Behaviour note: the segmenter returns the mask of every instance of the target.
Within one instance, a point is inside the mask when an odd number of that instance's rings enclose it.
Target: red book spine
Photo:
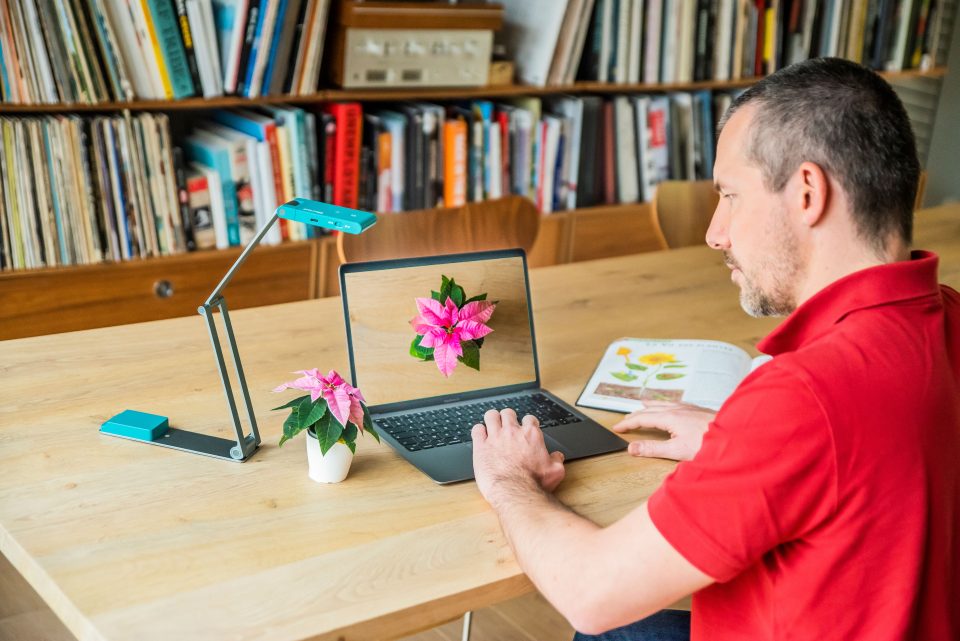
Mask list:
[[[754,77],[763,77],[765,71],[764,60],[765,31],[766,17],[766,11],[767,9],[765,0],[756,0],[757,16],[757,39],[755,44],[754,73]]]
[[[509,116],[506,112],[500,111],[497,115],[501,136],[502,179],[501,184],[502,194],[505,195],[512,193],[513,187],[511,177],[510,152],[511,152],[510,145]]]
[[[283,204],[286,200],[284,192],[284,187],[281,169],[281,163],[276,131],[276,126],[273,124],[266,124],[264,128],[264,136],[270,151],[275,193],[276,206]],[[279,219],[282,240],[289,240],[289,233],[287,221],[284,219]]]
[[[328,112],[333,115],[336,123],[334,173],[334,183],[333,204],[350,208],[357,208],[359,201],[359,161],[362,130],[362,109],[359,103],[335,103],[327,106]]]

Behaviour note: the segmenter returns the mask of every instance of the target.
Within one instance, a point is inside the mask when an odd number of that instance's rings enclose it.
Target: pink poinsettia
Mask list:
[[[411,320],[411,325],[417,334],[423,337],[420,343],[421,347],[434,349],[433,356],[440,372],[449,377],[458,363],[456,358],[463,355],[462,342],[482,338],[493,331],[486,323],[493,313],[496,304],[486,301],[476,301],[466,304],[460,310],[449,296],[443,305],[434,299],[421,297],[416,299],[419,314]]]
[[[328,409],[336,420],[342,425],[346,426],[348,422],[354,423],[359,430],[363,431],[363,408],[361,404],[366,402],[359,390],[346,382],[335,370],[330,370],[326,376],[322,375],[318,369],[313,369],[294,372],[305,375],[300,378],[280,385],[273,392],[279,392],[289,388],[297,389],[309,392],[313,402],[322,397],[327,403]]]

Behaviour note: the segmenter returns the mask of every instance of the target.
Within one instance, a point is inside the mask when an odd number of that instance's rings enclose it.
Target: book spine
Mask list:
[[[149,8],[148,21],[152,18],[152,32],[155,39],[155,48],[159,48],[162,59],[162,66],[165,70],[175,98],[180,99],[195,96],[195,88],[192,80],[191,71],[181,38],[176,14],[169,0],[146,0]]]
[[[358,206],[359,170],[359,158],[362,129],[362,115],[360,103],[340,103],[330,105],[329,110],[336,120],[337,131],[336,137],[333,204],[354,209]]]
[[[444,124],[444,152],[445,156],[444,169],[444,207],[458,207],[466,204],[467,200],[467,123],[461,119],[449,119]]]
[[[261,8],[259,0],[250,0],[246,17],[246,24],[243,26],[239,57],[236,69],[236,78],[233,92],[237,95],[245,95],[247,86],[247,71],[250,66],[251,54],[256,35],[257,28],[260,23]],[[242,19],[238,15],[236,19]]]
[[[176,0],[176,17],[179,28],[183,50],[186,60],[193,86],[195,90],[202,88],[198,64],[196,56],[195,35],[187,13],[186,0]]]

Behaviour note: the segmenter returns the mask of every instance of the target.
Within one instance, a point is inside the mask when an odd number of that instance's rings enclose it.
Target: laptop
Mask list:
[[[541,386],[525,255],[522,249],[345,264],[339,269],[352,383],[362,390],[377,431],[400,455],[439,484],[473,479],[471,430],[489,409],[515,408],[520,419],[527,413],[538,417],[548,450],[561,452],[570,460],[626,449],[626,442]]]

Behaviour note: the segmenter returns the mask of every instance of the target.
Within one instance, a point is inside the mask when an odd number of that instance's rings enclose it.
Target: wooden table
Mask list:
[[[184,318],[0,343],[0,550],[79,639],[143,640],[240,639],[349,639],[398,637],[532,589],[513,558],[494,517],[472,483],[438,487],[384,446],[362,441],[349,478],[340,485],[322,486],[307,479],[303,438],[278,449],[282,415],[268,410],[280,402],[269,390],[295,369],[316,366],[347,371],[340,300],[325,299],[238,311],[233,317],[265,445],[250,461],[241,465],[99,435],[99,423],[125,407],[169,415],[173,425],[230,438],[225,405],[201,318]],[[703,247],[540,269],[531,274],[543,382],[562,397],[573,402],[607,344],[618,336],[716,338],[750,348],[777,323],[745,316],[719,255]],[[616,520],[648,496],[674,466],[668,461],[635,459],[619,453],[572,463],[558,496],[578,511],[604,525]],[[942,281],[960,286],[960,205],[920,213],[916,244],[942,254]],[[618,419],[616,414],[592,412],[606,426]]]

